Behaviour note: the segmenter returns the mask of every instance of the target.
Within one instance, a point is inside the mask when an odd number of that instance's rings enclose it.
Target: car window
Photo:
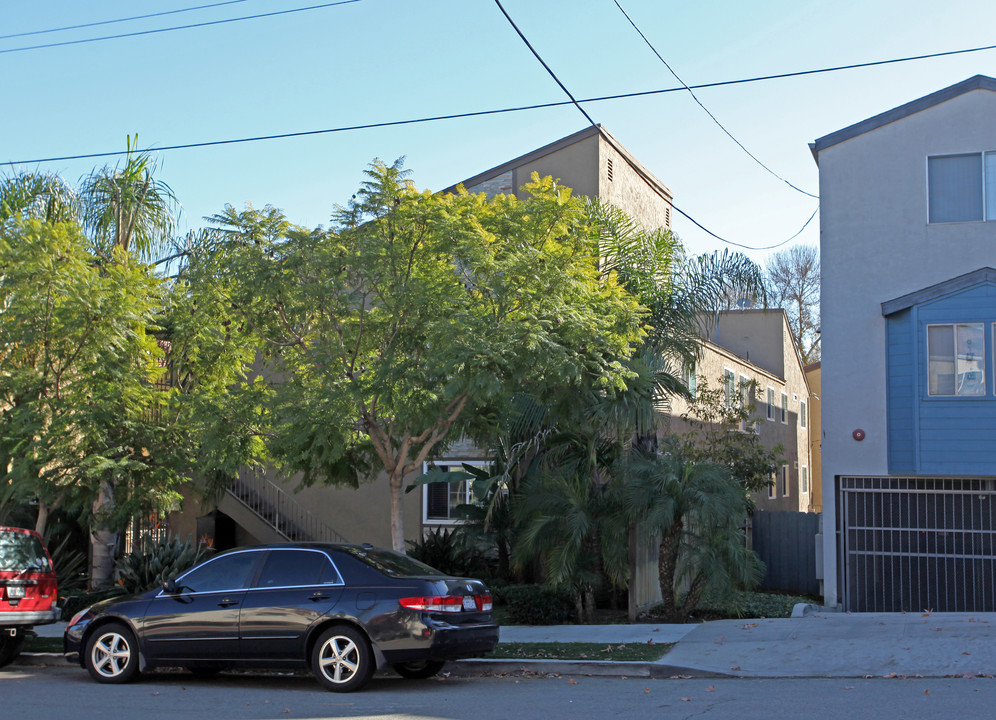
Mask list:
[[[34,534],[20,532],[0,532],[0,571],[13,571],[22,572],[32,567],[39,570],[51,571],[51,565],[41,540]]]
[[[260,587],[289,587],[322,584],[342,584],[338,573],[325,553],[313,550],[278,550],[270,551],[265,561],[256,585]]]
[[[182,577],[178,582],[184,592],[219,592],[229,590],[243,589],[247,587],[249,579],[249,573],[259,556],[258,552],[242,552],[233,554],[221,556],[193,569]]]
[[[346,546],[341,549],[370,566],[387,575],[394,577],[444,577],[445,574],[425,564],[397,552],[373,547]]]

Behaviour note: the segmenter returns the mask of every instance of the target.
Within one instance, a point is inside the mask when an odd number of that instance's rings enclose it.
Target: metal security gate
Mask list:
[[[837,486],[840,552],[840,578],[844,610],[860,612],[935,611],[996,612],[996,478],[890,477],[838,477]]]

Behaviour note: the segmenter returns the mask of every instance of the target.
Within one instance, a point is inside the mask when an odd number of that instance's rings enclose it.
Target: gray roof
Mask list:
[[[983,267],[979,269],[908,294],[881,304],[882,314],[887,316],[899,311],[907,309],[915,305],[919,305],[980,284],[985,282],[996,283],[996,270],[989,267]]]
[[[817,139],[810,147],[818,162],[818,153],[827,148],[952,99],[963,94],[976,90],[996,91],[996,79],[982,75],[977,75],[968,79],[842,129]]]

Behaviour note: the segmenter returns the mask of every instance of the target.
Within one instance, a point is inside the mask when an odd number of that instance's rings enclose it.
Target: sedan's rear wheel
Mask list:
[[[97,629],[87,641],[84,660],[87,669],[92,678],[98,682],[115,684],[131,682],[137,677],[139,661],[137,643],[132,632],[126,626],[116,623],[112,623]]]
[[[392,665],[396,672],[403,677],[410,679],[425,679],[436,675],[442,668],[445,664],[445,661],[435,660],[425,660],[403,663]]]
[[[24,644],[26,636],[24,630],[19,628],[15,630],[15,634],[11,636],[9,628],[0,628],[0,661],[0,668],[9,664],[17,658]]]
[[[312,670],[317,680],[327,689],[337,692],[350,692],[360,689],[369,681],[374,669],[370,645],[365,636],[357,629],[347,626],[334,626],[323,632],[319,637],[312,652]]]

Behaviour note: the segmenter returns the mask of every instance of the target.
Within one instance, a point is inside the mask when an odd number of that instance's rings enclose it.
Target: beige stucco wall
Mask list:
[[[806,375],[811,395],[810,408],[810,431],[812,490],[812,499],[811,512],[821,512],[823,504],[822,483],[822,447],[821,443],[822,435],[822,376],[821,363],[815,363],[805,368]]]
[[[767,493],[756,493],[754,497],[758,509],[806,512],[810,511],[812,502],[812,484],[808,493],[802,493],[800,487],[800,473],[802,466],[811,470],[810,449],[810,424],[802,428],[799,415],[802,401],[810,408],[810,390],[782,310],[767,311],[735,311],[720,313],[719,326],[725,329],[719,334],[738,339],[738,351],[733,351],[714,342],[705,341],[696,371],[698,385],[706,383],[710,389],[722,389],[724,368],[736,373],[738,384],[742,376],[757,383],[755,404],[759,438],[764,445],[770,447],[780,444],[784,447],[783,463],[788,466],[789,493],[785,495],[777,483],[774,498],[769,498]],[[678,432],[687,431],[687,425],[679,419],[690,408],[684,400],[676,399],[672,402],[672,429]],[[775,406],[774,420],[768,420],[766,394],[769,387],[775,390]],[[771,359],[771,364],[784,369],[784,374],[774,372],[754,361],[760,356]],[[787,393],[789,403],[786,423],[781,421],[781,393]],[[758,349],[761,337],[768,345],[763,352]],[[751,360],[746,360],[749,349]]]
[[[822,454],[824,528],[836,527],[834,492],[836,475],[887,475],[886,326],[880,304],[995,263],[996,223],[975,222],[927,224],[926,168],[927,156],[996,150],[996,94],[980,88],[819,151],[821,213]],[[838,603],[835,535],[827,531],[824,551],[826,602]],[[857,428],[865,431],[865,440],[857,441],[851,435]]]

